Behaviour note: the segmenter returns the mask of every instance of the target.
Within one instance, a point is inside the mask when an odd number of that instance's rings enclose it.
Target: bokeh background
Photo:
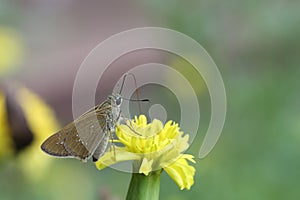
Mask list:
[[[300,199],[300,167],[300,94],[299,88],[300,66],[300,26],[299,1],[284,0],[239,1],[235,0],[221,1],[201,1],[197,0],[185,1],[173,0],[157,1],[126,1],[116,0],[106,1],[52,0],[30,0],[18,1],[0,0],[0,70],[1,86],[17,82],[40,96],[52,109],[43,116],[39,116],[41,123],[51,121],[51,128],[65,125],[72,120],[71,104],[73,83],[79,66],[88,53],[100,42],[113,34],[132,28],[147,26],[160,26],[173,29],[188,35],[201,43],[214,60],[222,74],[227,93],[228,107],[226,123],[221,137],[213,151],[203,161],[197,158],[195,184],[190,191],[181,191],[167,175],[162,176],[160,198],[176,200],[193,199],[258,199]],[[130,174],[119,172],[109,168],[99,172],[91,162],[84,164],[77,160],[48,158],[45,154],[36,161],[29,152],[20,159],[18,155],[13,155],[0,159],[0,199],[124,199],[130,179]],[[201,78],[194,77],[189,65],[159,52],[146,51],[140,54],[130,55],[120,64],[130,66],[155,60],[175,65],[190,79],[196,81]],[[201,104],[206,106],[202,109],[203,125],[188,152],[197,154],[210,116],[209,97],[204,83],[197,89]],[[118,75],[113,79],[101,80],[98,102],[102,101],[111,91],[111,81],[115,81],[123,72],[118,71],[118,63],[110,73]],[[156,98],[157,90],[145,87],[142,92]],[[176,110],[176,104],[169,101],[170,110]],[[27,163],[31,164],[31,170],[25,170]],[[42,168],[39,163],[45,163],[44,156],[48,161]],[[170,111],[174,119],[178,113]],[[30,107],[34,116],[36,107]],[[45,129],[36,132],[50,132]],[[36,151],[40,151],[37,144]],[[6,126],[1,124],[0,129]]]

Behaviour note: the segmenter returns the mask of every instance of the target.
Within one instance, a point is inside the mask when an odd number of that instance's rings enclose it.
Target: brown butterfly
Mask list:
[[[112,134],[115,130],[116,125],[119,121],[121,112],[120,108],[122,101],[122,97],[118,94],[116,95],[111,95],[101,104],[95,107],[79,117],[74,121],[70,123],[58,132],[51,136],[41,145],[41,149],[48,154],[53,156],[62,157],[70,157],[79,159],[85,162],[92,156],[94,162],[98,160],[102,156],[105,151],[110,137],[112,138]]]

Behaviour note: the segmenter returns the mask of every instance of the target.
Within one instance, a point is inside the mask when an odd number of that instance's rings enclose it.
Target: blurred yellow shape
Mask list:
[[[51,109],[43,100],[34,93],[26,88],[21,86],[16,89],[14,97],[21,108],[25,118],[28,126],[34,136],[33,140],[27,147],[23,149],[16,155],[13,143],[11,136],[11,131],[10,126],[7,120],[7,116],[5,104],[5,100],[4,93],[0,93],[0,119],[1,123],[0,134],[0,160],[10,159],[14,154],[17,158],[15,164],[28,175],[32,180],[41,176],[45,171],[46,167],[51,159],[41,151],[40,145],[44,140],[60,128],[59,124],[55,118],[54,112]]]
[[[5,99],[2,91],[0,91],[0,125],[1,123],[0,132],[0,160],[3,158],[12,156],[14,152],[13,148],[13,144],[12,140],[10,136],[10,131],[7,120],[7,115],[5,107]]]
[[[11,70],[21,62],[23,55],[23,47],[21,38],[18,33],[14,30],[9,28],[4,27],[0,27],[0,75],[6,72]]]
[[[24,170],[28,173],[34,176],[39,177],[43,173],[46,166],[48,165],[51,158],[44,154],[41,150],[40,146],[44,140],[60,128],[58,123],[53,112],[49,106],[40,98],[35,94],[22,86],[19,91],[17,95],[17,99],[23,111],[29,127],[34,135],[34,139],[32,143],[29,147],[24,150],[20,155],[20,160],[22,164]]]

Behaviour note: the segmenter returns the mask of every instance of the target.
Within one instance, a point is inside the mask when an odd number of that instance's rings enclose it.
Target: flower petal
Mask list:
[[[152,168],[153,160],[149,160],[149,162],[147,158],[144,158],[141,164],[139,171],[139,173],[143,173],[144,175],[148,176],[148,175],[152,170]]]
[[[174,181],[180,188],[181,190],[184,189],[183,182],[182,178],[180,174],[176,169],[171,166],[167,167],[164,168],[164,169],[167,173]]]
[[[141,159],[140,155],[126,151],[126,149],[124,148],[117,147],[116,146],[115,151],[110,151],[105,153],[95,164],[98,169],[101,170],[108,166],[110,166],[119,162],[131,160],[137,160]]]
[[[175,182],[180,188],[181,190],[185,189],[189,190],[192,185],[194,184],[194,180],[195,168],[189,165],[185,158],[181,158],[172,164],[168,166],[164,167],[164,169],[168,174]]]

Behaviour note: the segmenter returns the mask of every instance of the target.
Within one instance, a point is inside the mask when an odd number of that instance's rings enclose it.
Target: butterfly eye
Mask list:
[[[122,98],[121,97],[117,97],[116,100],[116,105],[120,105],[122,102]]]

